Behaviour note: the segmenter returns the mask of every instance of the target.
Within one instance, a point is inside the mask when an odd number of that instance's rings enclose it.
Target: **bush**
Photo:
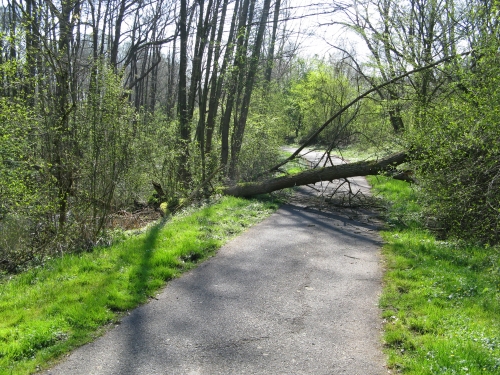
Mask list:
[[[411,141],[420,150],[415,163],[421,176],[422,198],[427,213],[433,220],[433,225],[444,234],[489,243],[498,243],[500,239],[500,110],[498,106],[500,99],[500,60],[495,46],[484,51],[482,57],[475,61],[475,69],[463,75],[454,93],[448,101],[427,111],[422,127],[413,132]]]

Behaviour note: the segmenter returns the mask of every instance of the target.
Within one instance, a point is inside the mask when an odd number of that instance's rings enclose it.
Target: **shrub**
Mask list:
[[[462,76],[453,95],[445,102],[427,111],[423,125],[412,134],[412,141],[420,152],[415,163],[421,176],[422,198],[427,214],[433,218],[434,226],[440,230],[443,234],[490,243],[498,243],[500,239],[500,109],[497,105],[500,101],[500,61],[495,46],[485,50],[483,55],[475,61],[475,68]]]

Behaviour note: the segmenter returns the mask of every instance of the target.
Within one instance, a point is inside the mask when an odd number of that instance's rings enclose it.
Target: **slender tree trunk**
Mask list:
[[[176,57],[175,59],[177,48],[176,49],[177,40],[177,36],[173,42],[173,46],[169,58],[167,82],[166,104],[166,111],[168,120],[174,118],[174,113],[173,113],[175,105],[176,99],[176,93],[178,93],[178,90],[174,90],[174,87],[178,84],[175,80],[176,74]]]
[[[189,158],[190,127],[189,120],[187,102],[187,43],[188,39],[187,20],[187,0],[180,0],[180,20],[179,24],[180,34],[180,48],[179,71],[178,105],[179,126],[180,130],[181,153],[179,167],[179,176],[186,187],[189,182],[189,170],[187,165]]]
[[[205,77],[204,83],[200,97],[199,104],[199,119],[197,129],[196,139],[198,140],[200,153],[202,161],[202,179],[205,180],[206,176],[206,159],[205,150],[206,116],[209,86],[210,84],[210,70],[212,65],[212,61],[214,53],[216,32],[217,31],[218,13],[220,5],[220,0],[217,0],[215,8],[213,11],[212,19],[210,23],[211,28],[206,66]],[[210,5],[207,10],[207,14],[206,21],[208,21],[208,12],[211,12]],[[204,27],[209,28],[208,23]]]
[[[273,24],[272,32],[267,57],[267,65],[265,75],[265,82],[270,83],[271,79],[274,62],[274,53],[278,23],[280,10],[281,0],[276,0],[274,11]]]
[[[151,82],[151,95],[149,103],[149,109],[153,112],[154,112],[156,108],[158,84],[158,77],[159,65],[158,63],[152,71]],[[161,48],[159,47],[154,47],[153,52],[153,62],[159,62],[161,58]]]
[[[17,29],[18,22],[17,15],[17,11],[16,6],[14,1],[10,2],[9,0],[7,9],[9,17],[9,32],[10,42],[9,55],[9,59],[13,60],[17,60],[17,47],[18,45],[16,41]],[[17,93],[16,85],[11,85],[10,90],[10,96],[13,97],[17,96],[18,92]],[[20,74],[17,71],[16,74]]]
[[[231,154],[231,162],[229,172],[230,179],[235,179],[237,172],[237,166],[245,129],[252,92],[258,67],[264,34],[270,9],[270,0],[265,0],[263,6],[259,27],[252,54],[248,71],[244,87],[244,94],[238,121],[237,125],[234,131]]]
[[[226,103],[226,107],[221,122],[221,163],[224,167],[228,165],[229,157],[229,143],[230,125],[236,97],[236,93],[238,85],[237,78],[244,68],[244,64],[246,56],[246,50],[244,50],[245,38],[247,37],[246,32],[248,14],[249,4],[249,0],[242,0],[243,4],[240,13],[238,27],[236,51],[230,80],[228,90],[228,97]]]
[[[229,59],[232,54],[232,49],[236,20],[236,16],[238,11],[239,1],[236,0],[235,7],[228,38],[228,44],[221,68],[219,70],[219,60],[223,33],[228,1],[229,0],[224,0],[219,27],[215,49],[214,64],[210,94],[208,114],[207,113],[206,134],[205,154],[210,154],[212,147],[212,142],[216,118],[217,114],[221,95],[223,79],[224,78],[218,74],[223,74],[226,70]]]
[[[118,68],[117,64],[119,47],[121,35],[121,29],[125,12],[127,8],[127,0],[121,0],[118,14],[116,18],[115,25],[114,34],[111,47],[110,56],[110,61],[116,72]]]
[[[27,0],[26,5],[26,10],[24,20],[26,27],[26,63],[30,73],[30,76],[34,79],[41,72],[37,72],[37,68],[39,65],[40,58],[39,54],[40,54],[39,44],[40,30],[39,18],[36,3],[34,0]],[[36,103],[35,88],[38,82],[30,80],[24,87],[24,94],[30,105],[34,107]]]
[[[195,105],[196,96],[197,92],[201,86],[202,72],[202,61],[205,51],[210,30],[211,23],[209,22],[213,4],[213,0],[209,0],[205,17],[204,16],[204,0],[199,0],[199,17],[196,36],[195,51],[192,68],[190,90],[188,100],[188,118],[191,120],[193,116]]]
[[[55,6],[50,1],[49,4],[57,16],[59,24],[59,38],[57,44],[57,60],[55,73],[56,83],[55,97],[56,105],[54,109],[55,123],[53,142],[52,160],[54,168],[54,174],[58,191],[59,227],[62,231],[64,227],[67,219],[68,203],[68,199],[74,180],[74,168],[72,159],[74,143],[73,135],[74,131],[70,126],[70,114],[73,108],[73,104],[71,101],[73,95],[71,91],[75,86],[75,82],[69,82],[72,78],[71,67],[72,58],[71,55],[71,43],[73,35],[73,25],[71,19],[71,14],[77,4],[73,2],[65,1],[61,3],[61,11],[57,11]]]

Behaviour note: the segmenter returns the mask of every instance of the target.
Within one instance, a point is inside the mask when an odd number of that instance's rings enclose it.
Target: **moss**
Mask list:
[[[166,202],[162,202],[164,203],[161,203],[159,208],[160,210],[160,212],[163,217],[168,215],[170,212],[169,208],[169,204]]]

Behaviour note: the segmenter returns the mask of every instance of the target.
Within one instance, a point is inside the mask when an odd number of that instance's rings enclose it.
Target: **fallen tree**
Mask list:
[[[246,197],[273,192],[274,191],[296,186],[312,184],[322,181],[330,181],[358,176],[376,175],[383,171],[392,170],[398,165],[402,164],[408,160],[408,156],[407,152],[403,151],[381,159],[357,162],[307,170],[297,174],[269,179],[261,182],[240,183],[233,186],[223,188],[223,194],[239,197]]]
[[[403,151],[379,160],[372,160],[314,169],[309,170],[293,175],[269,179],[265,181],[259,182],[242,183],[223,188],[222,191],[224,194],[238,197],[247,197],[255,195],[269,193],[274,191],[296,186],[312,184],[322,181],[332,181],[336,179],[343,179],[358,176],[376,175],[384,171],[390,171],[394,172],[396,166],[405,162],[408,158],[407,152]],[[469,55],[472,52],[468,51],[457,55],[448,56],[433,63],[410,71],[374,87],[368,90],[357,97],[338,111],[312,134],[293,154],[269,170],[271,172],[279,170],[279,168],[292,160],[300,156],[300,152],[307,146],[312,143],[317,136],[338,117],[348,109],[373,92],[416,73],[433,68],[443,63],[461,56]],[[409,171],[404,171],[392,176],[394,178],[410,182],[416,182]]]
[[[235,185],[222,188],[223,194],[239,197],[246,197],[273,192],[274,191],[296,186],[312,184],[322,181],[330,181],[358,176],[376,175],[384,171],[391,172],[395,172],[395,167],[407,161],[408,155],[407,151],[403,151],[379,160],[364,161],[334,166],[320,168],[316,168],[293,175],[269,179],[261,182],[240,183]],[[416,73],[430,69],[456,58],[469,55],[471,51],[445,57],[431,64],[411,70],[392,79],[371,88],[357,97],[338,111],[312,134],[294,153],[284,160],[270,169],[269,172],[278,171],[280,167],[300,156],[301,151],[307,146],[311,144],[320,133],[336,119],[348,109],[372,93]],[[412,183],[417,181],[412,175],[412,171],[399,171],[395,174],[389,173],[394,178]]]
[[[428,65],[409,71],[381,84],[377,85],[366,91],[357,97],[338,111],[322,125],[291,155],[286,159],[273,167],[269,171],[277,171],[282,166],[299,156],[302,150],[313,142],[316,137],[328,126],[336,119],[351,107],[372,93],[381,89],[389,85],[397,82],[413,74],[427,70],[454,59],[460,56],[465,56],[470,55],[471,51],[446,57]]]

